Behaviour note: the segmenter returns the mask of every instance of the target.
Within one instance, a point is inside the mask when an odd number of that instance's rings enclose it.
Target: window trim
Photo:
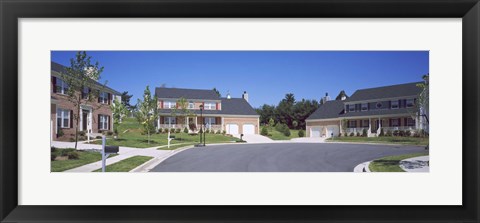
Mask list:
[[[361,103],[361,111],[368,111],[368,103]],[[365,104],[365,108],[364,110],[364,106]]]
[[[104,104],[108,104],[108,92],[101,91],[99,95],[99,99],[100,103]],[[104,97],[105,96],[107,97]]]
[[[195,103],[193,102],[189,102],[188,105],[188,109],[195,109]]]
[[[57,108],[56,115],[57,127],[60,127],[62,129],[71,128],[70,123],[71,123],[70,110],[67,109]],[[66,118],[67,120],[67,126],[63,125],[65,124],[64,122]],[[58,122],[58,121],[59,117],[61,121],[62,122]],[[60,117],[59,116],[59,110],[60,112]],[[66,111],[66,116],[65,114]],[[67,115],[67,119],[66,117]]]
[[[406,122],[406,126],[416,126],[416,122],[415,119],[408,117],[410,118],[407,118]],[[411,120],[411,124],[410,122]]]
[[[56,93],[64,95],[67,95],[68,89],[68,84],[66,84],[64,80],[60,78],[59,79],[57,76],[55,85],[57,89],[56,88]]]
[[[207,110],[216,110],[216,103],[214,102],[205,102],[204,105],[204,109]]]
[[[348,112],[355,112],[355,105],[351,106],[353,105],[348,105],[349,109],[348,107]],[[353,110],[352,111],[352,109],[353,109]]]
[[[108,115],[104,115],[100,114],[99,117],[100,115],[100,119],[99,121],[101,129],[100,127],[99,130],[103,130],[102,131],[110,129],[108,128],[109,126],[109,118],[108,118],[109,116]],[[103,122],[102,120],[103,117]]]
[[[390,109],[399,109],[399,104],[400,104],[398,100],[393,100],[391,101],[390,102]],[[396,107],[393,107],[393,103],[395,102],[396,103]]]
[[[391,126],[389,127],[400,127],[400,121],[398,119],[394,118],[395,119],[390,119],[391,121],[390,120]],[[397,122],[396,126],[395,124],[394,126],[394,122]]]
[[[164,108],[171,109],[176,108],[177,104],[175,101],[164,101]]]
[[[168,116],[164,117],[164,124],[171,126],[171,125],[175,125],[177,124],[176,119],[176,117],[171,116]],[[173,124],[172,122],[173,119]]]
[[[415,99],[406,99],[406,105],[404,105],[408,108],[410,108],[415,106]],[[409,101],[413,102],[411,104],[411,106],[409,106]]]

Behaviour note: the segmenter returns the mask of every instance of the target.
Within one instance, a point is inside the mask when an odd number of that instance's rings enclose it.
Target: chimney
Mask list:
[[[248,102],[249,101],[249,97],[247,92],[245,90],[243,94],[242,93],[242,98],[246,100]]]
[[[328,96],[328,92],[324,95],[326,96],[322,98],[323,103],[321,104],[323,104],[330,100],[330,97]]]
[[[344,100],[346,100],[346,96],[344,95],[343,94],[341,98],[342,102]]]
[[[231,99],[231,96],[228,90],[227,92],[227,99]]]

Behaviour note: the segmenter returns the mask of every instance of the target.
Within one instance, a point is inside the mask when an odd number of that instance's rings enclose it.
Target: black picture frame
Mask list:
[[[477,0],[298,0],[263,0],[259,1],[247,0],[243,1],[233,0],[147,0],[143,1],[127,0],[114,1],[74,0],[59,1],[55,0],[0,0],[1,23],[0,84],[1,107],[0,114],[0,222],[96,222],[100,221],[121,222],[308,222],[479,222],[479,204],[480,198],[479,171],[478,116],[480,57],[479,41],[480,23],[480,6]],[[174,17],[199,17],[222,18],[234,17],[283,18],[303,17],[372,18],[462,18],[463,62],[462,84],[463,104],[463,206],[458,206],[26,206],[18,205],[18,157],[17,153],[18,141],[18,95],[17,91],[18,81],[18,18],[75,18],[77,17],[93,18]]]

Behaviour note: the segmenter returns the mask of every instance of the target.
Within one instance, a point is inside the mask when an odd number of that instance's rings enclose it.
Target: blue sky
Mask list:
[[[429,72],[429,51],[424,51],[87,51],[94,61],[98,61],[104,68],[102,75],[102,80],[108,80],[108,86],[120,92],[127,91],[133,95],[131,103],[135,104],[142,95],[146,85],[149,85],[151,90],[164,84],[168,87],[204,89],[211,89],[216,87],[224,97],[228,92],[234,97],[240,97],[243,91],[249,92],[250,104],[254,107],[258,107],[264,104],[277,104],[288,93],[293,93],[298,101],[303,98],[319,100],[327,91],[332,98],[336,97],[341,90],[345,90],[348,95],[359,89],[412,82],[421,81],[421,76]],[[76,51],[52,51],[51,56],[52,61],[69,66],[69,60],[74,57]]]

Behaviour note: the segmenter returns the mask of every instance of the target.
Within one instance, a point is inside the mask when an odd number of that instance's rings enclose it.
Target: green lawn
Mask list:
[[[429,141],[428,136],[427,138],[405,137],[389,137],[386,136],[382,137],[334,137],[334,139],[329,138],[327,141],[334,142],[354,142],[367,143],[392,144],[413,145],[427,145]]]
[[[83,151],[77,151],[79,155],[79,159],[65,160],[59,160],[51,161],[51,172],[61,172],[66,170],[71,169],[91,163],[96,162],[101,160],[102,158],[101,154],[97,152]],[[59,155],[60,154],[62,149],[57,149],[56,151],[51,154]],[[109,158],[114,156],[116,155],[110,155]],[[67,149],[72,151],[75,149]]]
[[[268,130],[269,135],[267,137],[271,138],[273,140],[289,140],[293,138],[298,138],[298,131],[300,130],[290,130],[291,135],[287,137],[282,133],[278,131],[277,131],[273,128]],[[261,131],[261,128],[260,129]]]
[[[142,131],[141,127],[137,121],[133,118],[127,118],[118,126],[119,134],[119,139],[116,140],[110,137],[106,140],[108,145],[113,145],[129,147],[143,148],[154,147],[158,146],[167,145],[167,133],[157,134],[155,133],[150,135],[150,144],[147,140],[148,136],[146,135],[142,135]],[[182,132],[180,133],[173,133],[170,135],[175,136],[175,139],[171,141],[171,144],[186,143],[190,143],[194,144],[199,142],[199,135],[190,135]],[[237,138],[224,135],[220,134],[216,134],[206,133],[206,140],[207,144],[216,143],[231,142],[237,140]],[[98,144],[103,143],[99,140],[91,143]],[[124,132],[125,130],[129,130],[125,133]]]
[[[160,150],[173,150],[184,147],[189,146],[191,146],[195,144],[193,143],[190,143],[186,144],[178,144],[170,145],[170,148],[165,147],[159,148],[157,149]]]
[[[142,156],[134,156],[132,157],[131,157],[113,164],[109,165],[106,166],[106,172],[127,172],[148,161],[154,157]],[[95,172],[101,172],[102,170],[103,169],[99,169],[94,171]]]
[[[394,156],[385,157],[377,160],[375,160],[369,164],[369,168],[371,172],[406,172],[399,166],[399,162],[402,160],[415,157],[428,155],[428,153],[416,153],[414,154],[410,154]]]

